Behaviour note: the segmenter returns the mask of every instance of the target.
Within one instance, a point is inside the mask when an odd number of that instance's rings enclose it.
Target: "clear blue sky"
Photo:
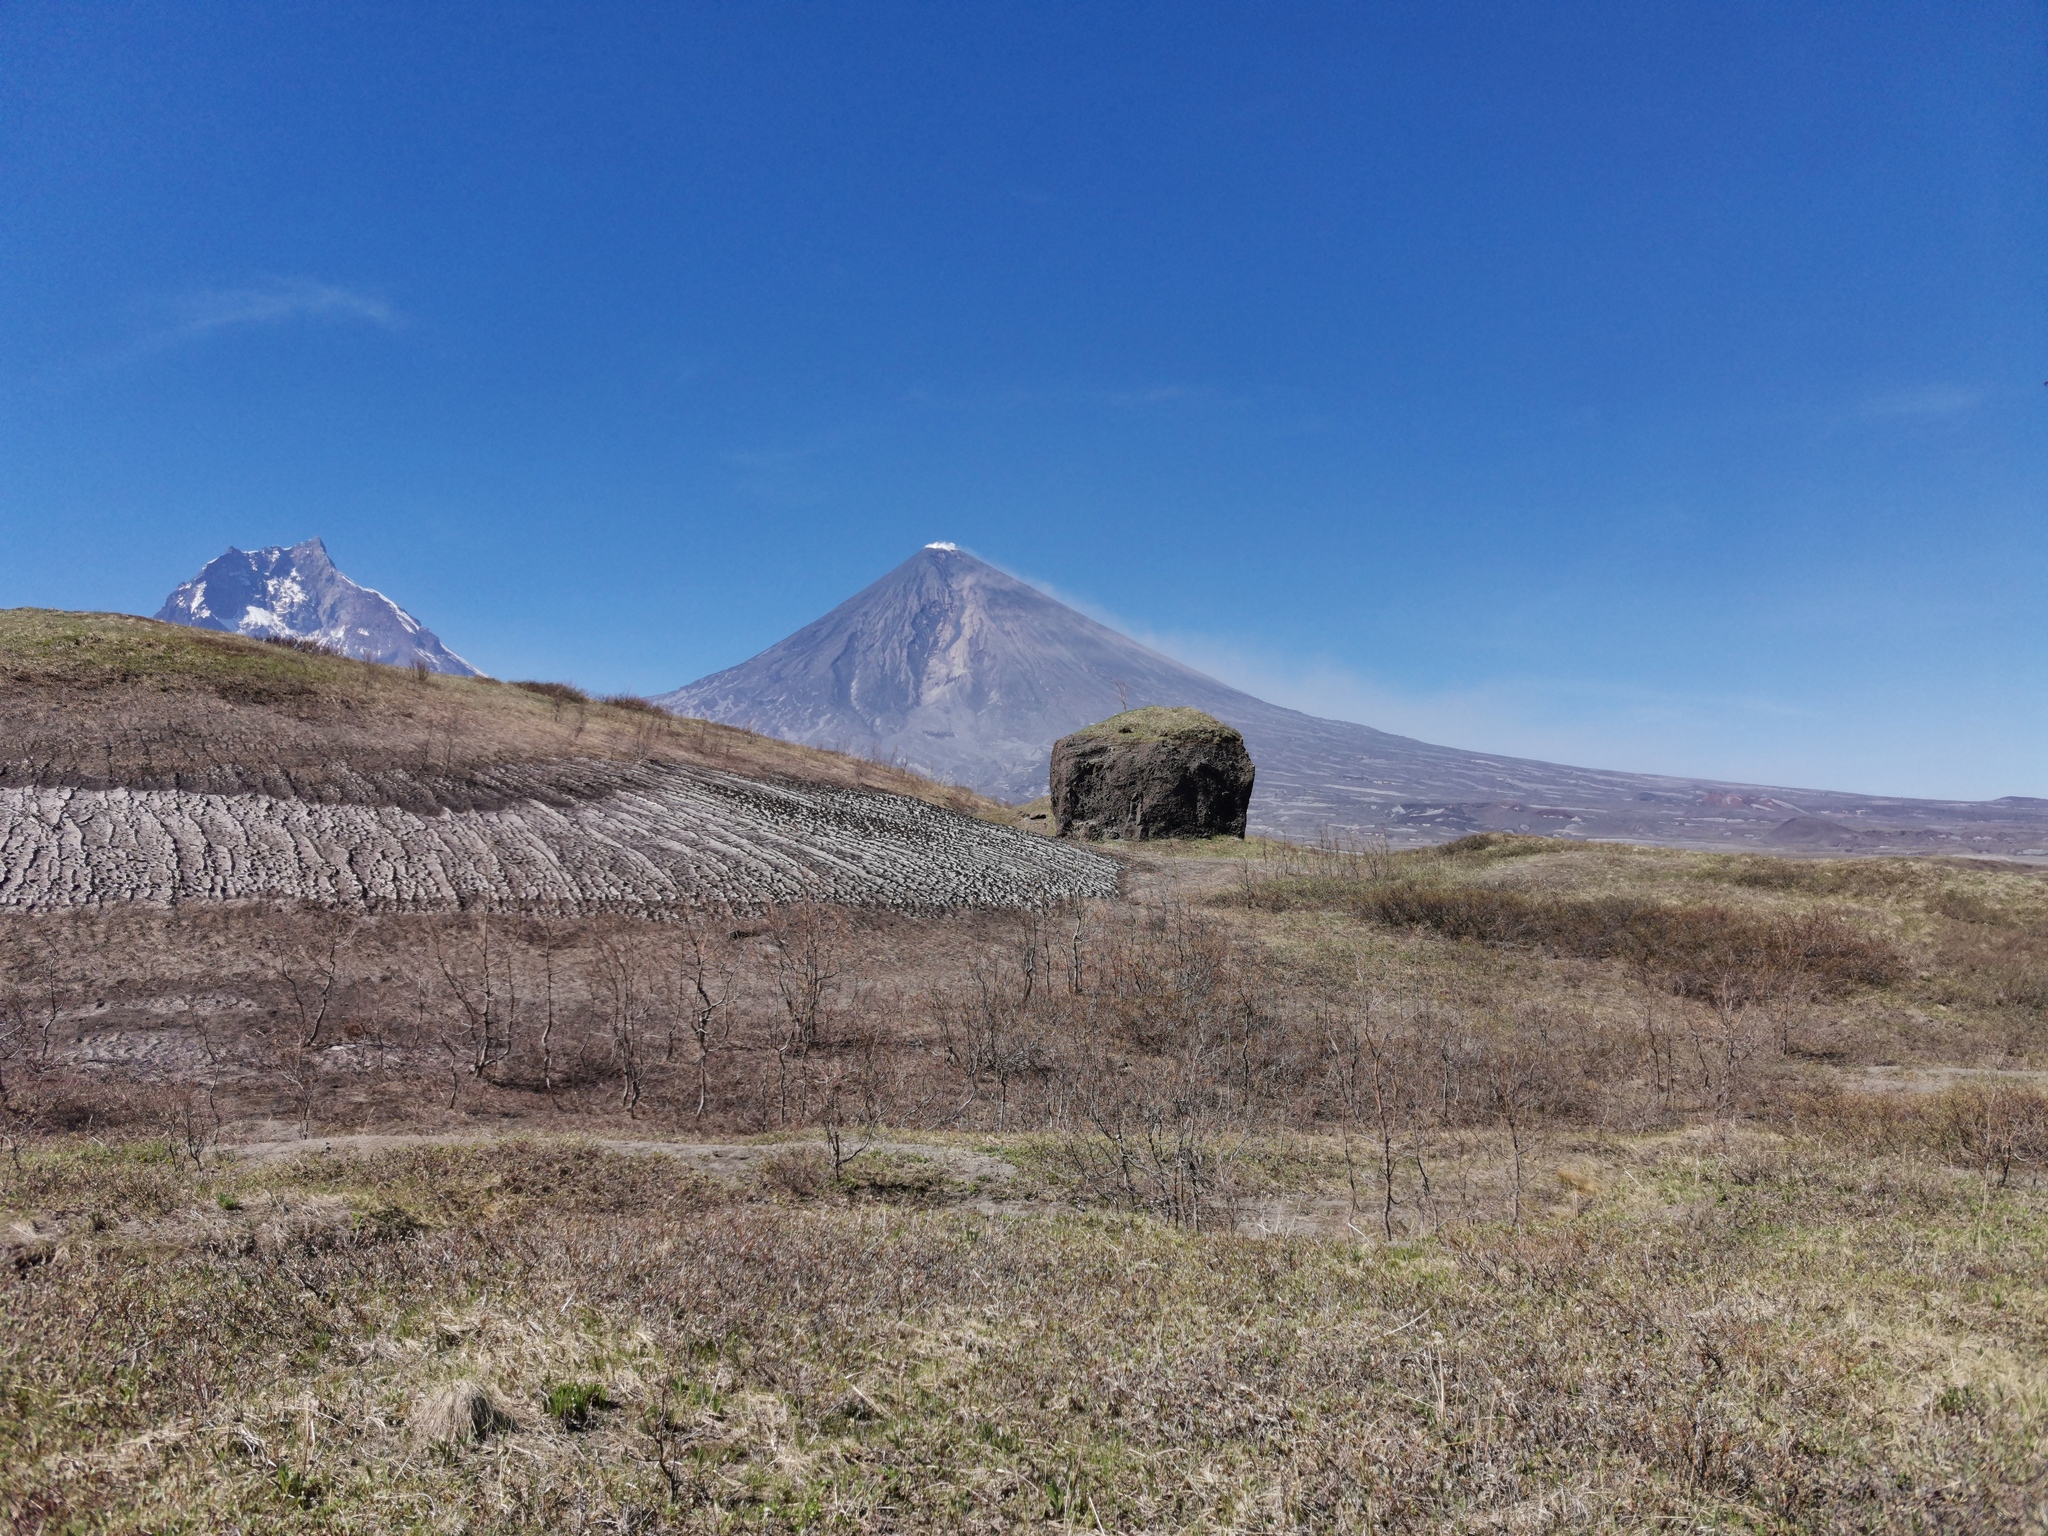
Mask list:
[[[1937,796],[2048,792],[2048,9],[2039,4],[838,4],[12,4],[0,10],[0,602],[145,611],[221,549],[324,536],[341,569],[391,593],[486,670],[652,692],[746,657],[933,540],[951,539],[1228,678],[1282,701],[1458,744],[1610,766]]]

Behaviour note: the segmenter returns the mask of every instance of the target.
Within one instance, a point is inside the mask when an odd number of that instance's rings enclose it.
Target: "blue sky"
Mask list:
[[[747,657],[935,539],[954,540],[1179,655],[1275,700],[1456,744],[1610,766],[1893,793],[2048,794],[2048,9],[2031,5],[895,5],[70,5],[14,0],[0,26],[0,603],[146,611],[220,549],[324,536],[343,570],[392,594],[488,671],[652,692]]]

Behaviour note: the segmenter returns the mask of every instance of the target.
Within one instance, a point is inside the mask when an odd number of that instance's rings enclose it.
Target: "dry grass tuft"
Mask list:
[[[514,1427],[514,1422],[494,1401],[478,1381],[463,1379],[445,1385],[424,1399],[408,1421],[415,1438],[423,1444],[451,1446],[471,1445]]]
[[[17,1273],[49,1262],[55,1254],[56,1242],[52,1236],[40,1232],[30,1223],[15,1223],[0,1238],[0,1264]]]
[[[307,654],[331,657],[341,657],[344,653],[321,641],[302,637],[270,635],[257,637],[263,643]]]

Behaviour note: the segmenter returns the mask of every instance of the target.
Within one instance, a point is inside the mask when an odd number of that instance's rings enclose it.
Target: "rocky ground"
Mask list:
[[[658,910],[682,901],[742,908],[804,899],[909,910],[1009,906],[1116,893],[1120,866],[1098,855],[892,794],[753,779],[683,764],[583,764],[503,767],[494,774],[502,802],[491,809],[424,814],[398,805],[330,803],[260,794],[225,795],[170,789],[0,789],[0,907],[37,911],[118,901],[307,900],[349,911],[475,909],[572,915]]]

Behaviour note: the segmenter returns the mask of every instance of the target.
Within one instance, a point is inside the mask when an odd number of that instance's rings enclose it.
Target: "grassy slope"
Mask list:
[[[1015,819],[1008,807],[906,771],[702,721],[683,721],[599,703],[571,703],[489,680],[414,674],[125,615],[0,609],[0,783],[114,784],[216,788],[284,785],[300,793],[319,793],[323,774],[339,761],[364,774],[396,769],[454,775],[485,765],[578,757],[681,762],[743,773],[902,793],[1001,821]]]
[[[1433,849],[1393,853],[1334,852],[1258,840],[1152,845],[1189,888],[1300,965],[1351,973],[1362,965],[1391,985],[1417,987],[1504,1007],[1519,997],[1620,1016],[1643,1007],[1633,969],[1620,960],[1575,955],[1553,943],[1472,943],[1378,916],[1388,892],[1497,893],[1566,912],[1626,910],[1631,905],[1729,916],[1739,925],[1763,925],[1821,915],[1896,957],[1898,974],[1884,987],[1846,986],[1825,997],[1786,998],[1776,1011],[1805,1022],[1814,1058],[1861,1066],[1931,1062],[2019,1068],[2048,1068],[2048,871],[2036,866],[1957,859],[1797,859],[1485,834]]]
[[[1129,1217],[979,1215],[967,1208],[893,1207],[830,1184],[737,1185],[558,1142],[196,1171],[157,1148],[33,1150],[6,1172],[0,1200],[49,1233],[0,1310],[0,1504],[23,1530],[509,1530],[612,1529],[1079,1530],[1724,1529],[2019,1529],[2042,1498],[2048,1202],[1910,1159],[1849,1160],[1822,1145],[1726,1136],[1590,1144],[1543,1213],[1394,1245],[1188,1232]],[[459,1379],[480,1382],[504,1415],[483,1444],[437,1447],[419,1438],[431,1395]],[[549,1394],[600,1401],[580,1430],[547,1416]]]

